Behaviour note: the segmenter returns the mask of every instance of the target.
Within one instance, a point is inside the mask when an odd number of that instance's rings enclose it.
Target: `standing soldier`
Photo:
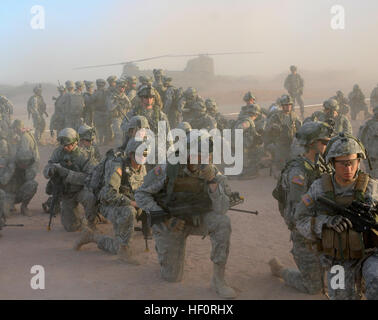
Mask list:
[[[283,95],[280,100],[281,110],[274,113],[268,118],[265,133],[265,138],[267,145],[270,144],[274,147],[269,149],[273,152],[273,162],[274,176],[278,178],[278,173],[284,168],[286,161],[290,159],[290,155],[291,145],[295,136],[295,134],[301,125],[301,121],[297,117],[295,113],[292,109],[293,105],[293,101],[291,97],[287,95]]]
[[[297,101],[298,105],[299,103],[301,115],[302,121],[304,118],[304,103],[302,98],[303,92],[304,82],[302,78],[298,73],[297,75],[297,67],[293,65],[290,68],[291,74],[289,74],[285,80],[284,84],[284,88],[286,89],[293,100],[293,107]]]
[[[378,105],[373,108],[374,115],[373,118],[368,120],[365,124],[360,127],[358,136],[366,148],[369,156],[370,162],[372,168],[370,169],[369,165],[365,166],[368,172],[373,178],[378,179]]]
[[[5,96],[1,95],[0,96],[0,116],[5,122],[8,128],[10,127],[12,123],[13,109],[13,105]]]
[[[100,145],[106,143],[106,128],[105,130],[107,113],[106,106],[106,92],[105,88],[106,82],[104,79],[97,79],[96,82],[97,89],[90,99],[91,103],[93,103],[93,108],[94,112],[93,115],[94,125],[98,134],[97,138]]]
[[[54,135],[54,130],[56,130],[57,135],[59,131],[60,131],[64,128],[65,114],[64,106],[63,101],[63,97],[66,91],[65,87],[60,85],[57,88],[59,92],[59,96],[57,97],[53,97],[54,103],[54,113],[52,116],[50,120],[50,134],[52,138]]]
[[[85,103],[84,114],[84,123],[88,125],[88,126],[92,126],[93,124],[93,103],[91,97],[93,95],[94,91],[94,82],[85,80],[84,83],[86,88],[86,92],[83,95]]]
[[[101,214],[107,219],[113,223],[115,237],[95,233],[90,230],[86,230],[75,244],[74,249],[79,250],[83,245],[93,242],[97,243],[98,248],[105,251],[113,254],[117,254],[121,261],[131,264],[137,265],[141,263],[133,256],[131,245],[134,229],[134,219],[137,213],[138,207],[135,201],[134,196],[135,191],[143,184],[143,179],[146,174],[146,170],[144,166],[141,162],[137,153],[137,149],[142,143],[132,138],[129,142],[124,152],[117,152],[105,162],[104,169],[104,175],[101,189],[99,193],[100,207]]]
[[[181,99],[179,100],[178,105],[178,110],[182,115],[182,121],[187,122],[188,122],[188,120],[193,118],[193,114],[192,113],[194,109],[199,107],[202,108],[201,106],[204,105],[204,101],[203,101],[202,97],[199,96],[196,89],[192,87],[188,87],[185,91]]]
[[[238,120],[234,123],[234,130],[239,129],[243,130],[243,170],[239,178],[243,178],[250,179],[254,178],[258,176],[259,166],[261,159],[259,156],[258,147],[262,145],[263,141],[261,135],[257,132],[256,127],[254,122],[261,113],[260,107],[256,104],[251,104],[253,105],[248,105],[240,112]]]
[[[93,163],[97,163],[101,161],[101,155],[99,149],[94,140],[96,135],[95,132],[95,128],[91,127],[86,124],[82,124],[84,125],[80,126],[78,131],[79,137],[79,145],[82,149],[88,153],[88,159],[92,159]]]
[[[43,133],[45,129],[46,124],[45,120],[43,116],[45,115],[48,117],[46,110],[46,105],[42,96],[42,89],[41,85],[38,85],[33,89],[34,95],[29,98],[27,105],[28,119],[32,116],[33,124],[35,132],[34,135],[37,142],[39,142]]]
[[[125,93],[126,85],[126,81],[122,80],[116,80],[116,90],[107,96],[106,103],[108,113],[111,120],[112,131],[115,137],[115,143],[118,147],[122,142],[123,134],[121,129],[121,125],[122,121],[126,116],[131,109],[131,104],[128,98]]]
[[[344,95],[344,94],[342,91],[338,90],[334,99],[336,99],[338,103],[340,108],[339,113],[342,115],[346,116],[349,114],[350,110],[350,108],[348,100]]]
[[[136,90],[137,84],[137,78],[134,76],[130,76],[126,78],[127,85],[126,94],[130,101],[133,106],[134,100],[135,97],[136,99],[137,95],[137,88]]]
[[[93,170],[94,166],[92,159],[88,158],[88,154],[78,147],[78,134],[73,128],[64,128],[58,135],[58,139],[60,146],[55,149],[50,159],[44,169],[43,173],[46,179],[55,179],[51,188],[58,188],[62,203],[61,214],[61,222],[65,230],[69,232],[73,232],[79,230],[82,226],[82,222],[79,216],[79,203],[82,204],[85,210],[85,215],[89,227],[95,228],[95,220],[96,216],[95,203],[96,203],[94,195],[84,186],[88,174]]]
[[[178,101],[181,99],[183,92],[182,88],[178,88],[174,87],[171,83],[172,79],[171,77],[163,77],[163,82],[165,89],[166,87],[165,93],[163,99],[164,103],[163,110],[166,115],[167,115],[171,128],[175,128],[181,120],[181,116],[178,110]]]
[[[332,133],[332,129],[327,123],[321,122],[310,122],[304,124],[297,132],[298,143],[305,148],[305,153],[288,162],[282,172],[278,181],[276,189],[272,192],[278,203],[280,213],[291,233],[290,238],[293,244],[291,252],[299,270],[284,268],[277,258],[273,258],[269,263],[273,275],[282,278],[286,284],[304,293],[312,294],[316,294],[320,293],[323,287],[323,270],[318,257],[315,252],[309,250],[306,239],[296,230],[294,217],[296,204],[301,201],[301,197],[307,192],[313,182],[321,176],[324,172],[328,172],[328,168],[324,164],[322,156]]]
[[[207,109],[207,113],[215,119],[217,123],[216,127],[221,131],[228,128],[228,121],[224,118],[220,112],[218,112],[217,104],[215,100],[211,98],[209,98],[205,100],[205,104]]]
[[[141,187],[135,192],[136,205],[150,214],[154,240],[160,266],[160,272],[163,279],[170,282],[177,282],[182,280],[184,267],[186,240],[190,235],[210,236],[212,248],[211,253],[211,259],[213,263],[213,269],[212,286],[218,295],[223,298],[235,298],[236,294],[233,288],[227,285],[225,278],[225,270],[230,247],[231,225],[230,220],[226,213],[229,209],[231,192],[226,179],[213,164],[203,164],[212,162],[212,148],[209,135],[203,132],[198,135],[192,135],[188,142],[188,149],[190,153],[187,164],[170,164],[158,166],[148,172]],[[202,139],[209,143],[207,148],[202,147]],[[195,146],[193,151],[190,146]]]
[[[82,92],[85,84],[81,81],[75,81],[75,91],[66,95],[65,104],[65,128],[72,128],[77,131],[83,122],[83,118],[85,105],[84,98]]]
[[[359,169],[360,161],[367,157],[362,143],[354,137],[340,133],[339,135],[331,139],[325,152],[325,158],[327,163],[332,165],[335,173],[322,175],[321,179],[316,180],[295,208],[296,229],[308,240],[310,247],[317,251],[324,266],[328,267],[328,293],[331,300],[343,300],[360,299],[362,295],[361,290],[362,285],[361,280],[365,281],[365,295],[368,300],[378,300],[378,269],[377,236],[376,230],[368,228],[360,228],[356,222],[362,217],[356,212],[360,211],[364,220],[374,224],[377,218],[376,210],[370,208],[376,206],[378,200],[377,187],[377,181]],[[343,286],[335,285],[333,265],[343,270],[342,277]],[[355,214],[356,220],[351,220],[341,215],[336,206],[341,209],[347,208],[351,209],[351,217]],[[331,201],[335,206],[325,205]]]
[[[333,129],[335,133],[343,132],[348,134],[352,134],[352,126],[350,122],[346,116],[339,113],[340,109],[337,100],[333,98],[331,98],[325,101],[324,101],[323,105],[324,111],[318,111],[314,112],[312,116],[305,121],[319,121],[328,123]]]
[[[353,88],[352,92],[350,92],[348,97],[351,110],[351,116],[352,120],[356,120],[357,115],[360,111],[364,111],[365,119],[368,119],[370,115],[368,111],[368,107],[366,103],[365,102],[365,97],[358,84],[355,84]]]
[[[372,109],[376,107],[377,105],[378,107],[378,84],[372,91],[370,97],[370,105]]]
[[[164,103],[164,99],[166,87],[164,85],[163,81],[164,73],[162,69],[153,69],[153,73],[155,81],[154,80],[153,86],[158,92],[160,96],[163,100],[163,105]]]

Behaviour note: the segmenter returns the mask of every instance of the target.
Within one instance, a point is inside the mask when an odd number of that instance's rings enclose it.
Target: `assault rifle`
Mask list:
[[[149,252],[148,241],[152,239],[152,234],[150,225],[148,223],[147,215],[145,211],[141,211],[139,208],[137,211],[137,215],[136,217],[137,221],[141,221],[142,225],[142,227],[135,227],[134,230],[137,231],[141,231],[144,237],[146,249],[145,248],[145,252]]]
[[[337,214],[342,216],[350,220],[353,226],[353,230],[357,232],[363,232],[368,231],[372,229],[378,230],[378,224],[375,217],[378,215],[378,209],[377,205],[370,205],[362,202],[354,201],[352,203],[349,207],[345,208],[339,205],[335,202],[325,197],[321,196],[318,198],[318,202],[330,209]]]
[[[152,226],[153,224],[162,222],[171,217],[183,218],[187,218],[196,215],[200,215],[204,213],[212,211],[212,208],[210,202],[208,205],[200,204],[196,204],[188,206],[175,206],[174,208],[168,207],[164,210],[147,212],[147,217],[148,225]],[[232,192],[231,196],[229,197],[230,201],[230,206],[229,211],[233,211],[246,213],[258,215],[258,211],[253,211],[247,210],[237,209],[231,208],[244,202],[244,197],[240,196],[238,192]]]
[[[52,197],[51,204],[49,210],[49,223],[47,229],[49,231],[51,231],[52,218],[56,216],[56,208],[61,205],[60,204],[60,199],[63,189],[63,184],[60,177],[56,174],[51,177],[51,181],[53,186]]]
[[[24,227],[24,224],[4,224],[6,225],[2,225],[1,227]]]

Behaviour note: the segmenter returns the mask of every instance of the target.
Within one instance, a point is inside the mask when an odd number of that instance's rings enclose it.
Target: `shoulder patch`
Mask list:
[[[294,176],[292,179],[292,183],[296,184],[300,186],[303,186],[304,184],[304,177],[301,175],[297,176]]]
[[[306,207],[311,206],[314,202],[312,198],[307,194],[306,193],[303,197],[302,195],[302,201],[305,205]]]
[[[157,174],[157,176],[160,175],[162,173],[162,169],[161,166],[158,166],[153,169],[156,176]]]
[[[249,127],[249,123],[246,121],[245,120],[242,124],[243,128],[245,129]]]
[[[122,176],[122,170],[119,166],[116,170],[116,171],[121,178]]]

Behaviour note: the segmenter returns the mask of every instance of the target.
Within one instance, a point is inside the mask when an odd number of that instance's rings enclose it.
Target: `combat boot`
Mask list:
[[[80,237],[75,243],[73,249],[78,251],[83,245],[94,242],[95,243],[97,243],[96,235],[95,234],[91,229],[87,228],[85,228],[82,232]]]
[[[32,215],[30,211],[27,207],[27,203],[22,203],[21,206],[21,215],[22,215],[26,216],[31,217]]]
[[[273,258],[268,262],[270,266],[272,275],[276,276],[277,277],[282,278],[282,272],[284,268],[284,267],[281,263],[277,258]]]
[[[118,257],[120,261],[129,264],[134,265],[138,265],[142,264],[133,256],[132,249],[131,250],[130,246],[122,245],[118,253]]]
[[[229,299],[233,299],[236,298],[236,293],[234,289],[228,286],[224,279],[225,269],[225,265],[221,265],[215,264],[214,263],[213,268],[212,287],[221,298]]]

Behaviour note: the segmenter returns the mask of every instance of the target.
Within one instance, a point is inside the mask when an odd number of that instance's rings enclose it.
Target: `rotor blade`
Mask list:
[[[209,56],[218,55],[227,55],[244,54],[253,54],[264,53],[260,51],[248,51],[246,52],[233,52],[215,53],[208,53],[192,54],[174,55],[169,55],[169,57],[185,57],[198,56],[205,55]]]

